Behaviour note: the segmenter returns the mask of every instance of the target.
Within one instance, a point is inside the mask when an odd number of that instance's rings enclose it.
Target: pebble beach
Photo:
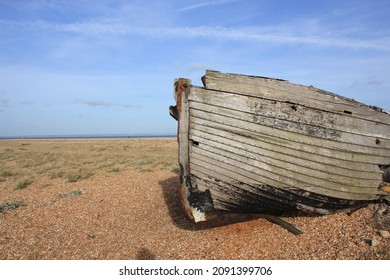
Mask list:
[[[193,224],[186,219],[181,208],[179,196],[179,176],[172,167],[158,167],[142,169],[129,165],[122,165],[114,173],[105,168],[95,169],[92,176],[73,181],[61,177],[53,178],[44,173],[33,173],[33,180],[26,188],[16,189],[17,178],[6,176],[0,181],[0,202],[3,206],[0,216],[0,260],[123,260],[128,259],[149,260],[261,260],[367,260],[390,259],[390,240],[388,234],[390,223],[388,204],[372,204],[349,214],[343,213],[317,217],[309,216],[282,217],[304,233],[295,235],[285,229],[262,218],[222,225]],[[9,141],[13,143],[0,142],[0,152],[3,152],[3,167],[6,160],[10,164],[11,159],[4,159],[4,150],[22,148],[33,150],[25,143]],[[161,145],[172,149],[172,159],[176,157],[176,139],[169,139],[162,142],[147,142],[156,149]],[[120,146],[123,151],[131,150],[132,145],[142,145],[142,142],[133,142],[125,149],[128,142],[117,142],[113,144],[106,140],[103,145]],[[85,146],[86,148],[102,144],[98,140]],[[64,143],[56,142],[57,148]],[[39,142],[29,143],[31,147]]]

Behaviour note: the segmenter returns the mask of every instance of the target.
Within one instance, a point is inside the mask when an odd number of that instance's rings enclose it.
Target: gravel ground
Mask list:
[[[302,230],[303,234],[296,236],[282,228],[262,218],[223,226],[194,225],[187,221],[180,208],[178,193],[179,180],[177,175],[169,171],[143,172],[132,170],[126,170],[116,173],[102,173],[75,183],[68,183],[62,179],[49,180],[44,178],[37,178],[33,184],[22,190],[14,191],[14,186],[8,181],[0,182],[0,201],[23,201],[24,205],[14,210],[10,209],[0,215],[0,259],[112,259],[116,260],[129,259],[220,259],[280,259],[297,260],[316,259],[389,259],[390,240],[383,237],[378,233],[380,228],[388,230],[390,225],[388,210],[382,205],[373,205],[360,209],[349,215],[344,213],[320,217],[289,217],[283,218]]]

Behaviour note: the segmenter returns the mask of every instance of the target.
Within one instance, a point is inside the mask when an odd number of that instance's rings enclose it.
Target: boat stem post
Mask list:
[[[188,96],[190,92],[191,80],[181,78],[175,81],[175,90],[174,95],[176,99],[177,104],[178,126],[178,152],[180,171],[180,189],[181,203],[184,211],[187,218],[193,222],[195,222],[200,219],[202,219],[190,205],[188,201],[188,198],[191,194],[188,188],[189,184],[190,167],[189,160],[189,115]]]

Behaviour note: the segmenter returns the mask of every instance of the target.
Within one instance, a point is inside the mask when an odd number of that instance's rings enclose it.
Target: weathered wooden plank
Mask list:
[[[382,176],[383,171],[375,164],[356,161],[352,161],[348,154],[344,157],[339,153],[323,152],[317,153],[317,149],[310,150],[310,146],[306,149],[300,149],[300,145],[292,147],[280,145],[274,141],[268,141],[268,139],[260,139],[248,138],[242,135],[220,129],[209,127],[203,124],[198,124],[196,119],[190,123],[190,139],[200,142],[201,141],[195,137],[212,140],[221,143],[225,143],[234,147],[243,148],[247,147],[246,150],[255,152],[260,155],[266,155],[270,156],[279,155],[282,157],[289,159],[293,158],[297,161],[309,162],[311,164],[325,165],[338,168],[343,170],[341,174],[348,173],[358,178],[361,176],[372,176],[365,174],[375,173],[375,176]],[[365,155],[361,160],[363,161],[368,161],[372,160],[371,158],[367,160]],[[332,155],[338,155],[336,157]]]
[[[367,203],[367,201],[342,200],[303,191],[293,191],[290,189],[280,189],[265,185],[250,185],[234,180],[226,181],[227,177],[222,180],[209,176],[201,171],[201,166],[199,171],[195,169],[197,176],[192,176],[193,182],[202,188],[210,189],[215,204],[213,205],[218,209],[223,209],[232,211],[257,212],[263,213],[268,212],[286,211],[289,213],[295,212],[304,205],[309,209],[310,207],[310,213],[330,214],[339,210],[351,208]],[[245,207],[249,204],[249,209]]]
[[[383,172],[376,166],[372,164],[360,163],[354,163],[353,166],[356,169],[352,169],[351,164],[342,160],[315,155],[305,152],[288,149],[284,150],[275,146],[275,148],[267,149],[261,146],[254,146],[247,143],[243,137],[233,135],[228,139],[220,135],[204,132],[202,126],[192,125],[191,123],[192,130],[191,128],[190,139],[198,143],[207,145],[241,154],[254,159],[258,160],[264,157],[274,159],[278,159],[284,162],[313,169],[319,171],[359,179],[378,179],[382,178]],[[269,145],[273,145],[266,143],[264,145]]]
[[[214,207],[222,210],[231,208],[238,209],[242,211],[256,212],[260,211],[263,212],[271,212],[287,210],[288,211],[294,211],[295,209],[293,201],[289,201],[289,197],[279,197],[268,192],[263,191],[259,188],[255,189],[249,185],[241,184],[238,187],[235,182],[228,183],[223,181],[218,180],[218,183],[212,181],[216,178],[209,177],[205,174],[198,172],[199,178],[193,177],[193,182],[199,186],[199,188],[209,189],[212,197],[215,202]],[[225,207],[229,205],[229,208]]]
[[[198,109],[191,108],[190,113],[191,117],[199,121],[205,120],[206,121],[211,121],[216,124],[211,127],[222,127],[219,125],[227,125],[239,135],[240,131],[245,134],[245,130],[259,134],[259,136],[263,135],[272,138],[275,142],[284,143],[289,145],[293,142],[300,143],[313,146],[322,147],[336,151],[340,151],[346,153],[351,153],[351,157],[357,154],[365,154],[380,157],[384,157],[385,163],[390,156],[390,149],[384,149],[375,147],[371,147],[342,142],[310,136],[282,130],[275,128],[238,119],[209,112],[197,110]],[[251,134],[247,134],[246,137],[251,138]]]
[[[369,173],[345,169],[335,166],[317,163],[312,161],[296,158],[279,153],[273,152],[267,152],[261,149],[244,145],[238,147],[232,143],[234,141],[221,141],[221,137],[210,135],[203,135],[207,137],[202,138],[202,133],[197,133],[196,129],[191,131],[190,138],[197,141],[197,145],[200,149],[246,162],[249,160],[259,162],[263,162],[271,166],[275,166],[283,169],[287,169],[295,172],[298,174],[308,174],[317,178],[321,178],[326,180],[365,187],[377,184],[382,181],[382,176],[381,172],[373,173]]]
[[[242,75],[232,74],[227,74],[208,70],[203,80],[206,88],[214,90],[231,92],[285,102],[289,102],[313,108],[321,108],[325,111],[343,114],[351,115],[361,119],[369,120],[385,124],[389,124],[389,115],[385,113],[380,109],[370,107],[366,105],[344,97],[312,87],[304,86],[290,83],[286,81],[268,78]]]
[[[256,181],[251,181],[252,179],[245,177],[239,170],[229,171],[228,169],[224,169],[219,166],[213,166],[206,162],[197,160],[191,163],[192,174],[197,177],[201,178],[204,180],[213,181],[216,183],[213,185],[201,185],[197,180],[196,183],[201,187],[199,188],[209,189],[213,192],[220,192],[219,198],[227,200],[235,196],[234,195],[233,192],[240,192],[244,191],[256,195],[262,192],[260,187],[255,188],[254,186],[258,186],[263,183]],[[274,196],[271,194],[267,194],[268,198],[272,198]],[[285,186],[283,187],[279,187],[282,188],[289,188]],[[224,194],[225,190],[227,192]]]
[[[250,96],[239,95],[234,93],[220,92],[196,87],[192,87],[189,99],[195,108],[202,109],[206,111],[225,113],[230,109],[240,117],[240,113],[248,113],[246,120],[251,121],[256,123],[260,122],[282,129],[288,130],[292,129],[297,132],[315,134],[319,137],[335,137],[344,132],[348,132],[349,138],[352,139],[362,136],[370,136],[368,144],[380,147],[390,147],[390,123],[385,125],[380,123],[366,120],[358,119],[349,115],[332,113],[321,110],[321,108],[309,108],[301,105],[293,104],[286,102],[276,102],[272,100]],[[345,141],[340,136],[340,141]],[[198,102],[202,104],[194,103]]]
[[[241,164],[245,164],[254,168],[260,169],[273,174],[277,177],[280,176],[285,176],[303,181],[308,184],[314,184],[311,182],[316,182],[319,178],[322,182],[327,182],[329,186],[334,186],[338,190],[342,185],[346,185],[349,188],[355,188],[359,191],[368,192],[377,192],[378,187],[382,181],[382,178],[374,179],[359,179],[337,175],[331,174],[289,164],[273,159],[257,160],[227,151],[218,149],[205,145],[201,145],[196,152],[201,155],[212,158],[218,158],[223,160],[237,162]],[[324,183],[324,187],[326,187],[325,183]],[[362,189],[366,188],[366,190]]]
[[[337,131],[332,129],[298,123],[261,116],[253,115],[253,114],[235,110],[223,108],[191,101],[190,104],[191,109],[195,109],[201,111],[212,112],[219,115],[241,120],[246,121],[250,123],[262,125],[282,130],[319,138],[324,139],[328,139],[345,143],[369,147],[376,149],[381,149],[378,151],[390,151],[390,139],[386,139],[375,137],[355,134],[347,132]]]
[[[175,82],[175,89],[174,94],[177,100],[178,124],[178,151],[180,171],[180,193],[182,205],[186,215],[191,221],[196,222],[208,220],[207,219],[205,211],[198,209],[192,202],[191,204],[192,194],[197,191],[193,189],[189,179],[190,171],[189,139],[189,107],[188,96],[190,92],[190,88],[191,80],[185,79],[180,79]]]
[[[224,164],[232,166],[236,166],[237,169],[248,171],[248,174],[255,174],[264,178],[261,180],[268,180],[269,182],[258,181],[258,185],[260,183],[270,185],[275,185],[275,183],[269,184],[270,180],[278,181],[278,183],[287,184],[304,189],[306,185],[311,186],[317,186],[323,190],[327,190],[328,195],[339,197],[339,195],[359,194],[366,195],[376,195],[378,196],[383,193],[377,189],[381,182],[379,180],[368,186],[354,185],[352,183],[330,181],[329,178],[324,179],[313,176],[313,174],[306,174],[300,173],[296,170],[286,169],[250,159],[246,159],[237,155],[233,155],[227,152],[221,153],[214,153],[196,147],[192,147],[191,152],[191,162],[201,161],[216,165],[220,165]],[[254,175],[250,175],[250,178],[256,181],[258,180]]]
[[[378,196],[374,196],[371,194],[362,194],[335,192],[331,190],[326,189],[322,189],[318,191],[319,186],[306,186],[303,188],[295,189],[287,187],[276,187],[272,187],[287,191],[296,191],[309,192],[307,193],[313,192],[319,195],[325,196],[337,199],[341,199],[356,200],[366,201],[367,199],[372,200],[378,199]],[[196,161],[191,165],[194,169],[193,174],[198,174],[199,168],[200,168],[210,176],[214,176],[219,181],[228,179],[231,180],[238,178],[234,172],[242,171],[237,169],[233,170],[226,170],[222,169],[223,165],[219,166],[213,166],[211,169],[203,167],[208,165],[204,162],[200,161]],[[253,185],[257,186],[262,185],[260,182],[254,183],[248,183],[248,180],[244,180],[237,185],[240,187],[244,184]],[[212,169],[221,169],[218,172]]]
[[[175,96],[177,97],[178,121],[178,139],[179,145],[178,149],[179,157],[179,162],[181,166],[182,175],[187,177],[190,172],[189,169],[189,115],[189,109],[188,96],[190,91],[190,87],[191,81],[187,79],[179,79],[175,84]]]
[[[199,172],[206,174],[211,177],[221,181],[228,180],[242,182],[243,184],[255,186],[263,184],[286,190],[294,190],[299,189],[310,192],[314,192],[322,195],[341,199],[358,200],[374,200],[379,198],[379,195],[368,193],[370,194],[348,192],[343,189],[336,191],[325,188],[317,182],[315,185],[305,185],[300,181],[281,176],[277,178],[271,178],[254,173],[243,168],[241,166],[233,165],[218,161],[214,159],[207,158],[196,155],[194,158],[191,158],[191,174],[202,176]]]

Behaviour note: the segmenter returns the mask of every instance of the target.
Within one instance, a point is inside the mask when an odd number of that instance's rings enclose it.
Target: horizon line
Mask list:
[[[107,139],[112,138],[174,138],[178,135],[169,133],[146,133],[144,134],[141,133],[137,134],[80,134],[50,135],[34,135],[12,136],[0,136],[0,140],[4,140],[37,139],[84,139],[99,138],[103,139],[103,138]]]

